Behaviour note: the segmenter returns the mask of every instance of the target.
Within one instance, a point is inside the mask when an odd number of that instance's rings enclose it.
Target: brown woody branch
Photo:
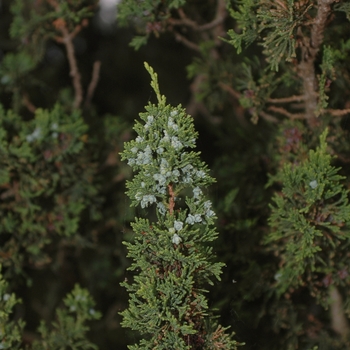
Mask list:
[[[350,330],[348,321],[345,315],[343,302],[342,297],[337,287],[333,286],[329,289],[330,299],[330,306],[331,322],[332,328],[335,332],[339,334],[345,339],[348,335]]]
[[[293,96],[282,98],[269,98],[267,102],[272,103],[284,103],[297,102],[304,101],[305,97],[304,95],[300,95],[300,96],[293,95]]]
[[[240,93],[232,88],[232,87],[224,83],[220,82],[218,84],[221,89],[227,92],[236,99],[239,100],[241,97],[241,93]]]
[[[175,35],[175,39],[179,42],[183,44],[189,48],[198,52],[200,52],[200,49],[198,45],[193,42],[192,42],[185,37],[179,33],[175,32],[174,35]]]
[[[305,116],[312,125],[315,121],[315,112],[317,108],[318,99],[317,86],[317,79],[316,77],[314,63],[323,41],[324,30],[329,16],[331,12],[331,4],[335,2],[335,0],[318,0],[318,8],[316,17],[315,17],[312,25],[310,38],[308,39],[304,37],[301,49],[302,56],[301,61],[298,66],[298,73],[303,82],[305,106]],[[303,36],[300,29],[298,33]]]
[[[327,113],[333,116],[343,116],[347,114],[350,114],[350,109],[334,110],[336,109],[326,109],[320,113],[324,114]]]
[[[178,9],[177,13],[178,12],[180,19],[170,18],[168,20],[171,25],[178,26],[186,26],[191,28],[196,31],[203,31],[210,30],[220,25],[224,22],[226,15],[227,10],[226,9],[226,5],[224,0],[218,0],[217,5],[216,14],[214,18],[211,22],[201,25],[186,16],[186,15],[182,8]]]
[[[274,106],[270,106],[269,105],[268,110],[285,116],[293,120],[296,119],[304,119],[304,114],[298,113],[292,113],[288,112],[285,108]]]
[[[37,108],[31,101],[27,93],[24,93],[23,95],[22,102],[25,107],[32,113],[34,114]]]
[[[168,184],[168,189],[170,197],[169,200],[169,211],[170,215],[172,215],[174,210],[175,204],[175,193],[174,193],[172,184]]]
[[[99,80],[99,76],[101,64],[101,61],[95,61],[93,66],[92,77],[90,83],[88,87],[87,93],[84,105],[85,108],[89,106],[91,102],[91,100],[93,96]]]
[[[75,93],[74,105],[73,103],[74,108],[79,108],[82,102],[83,98],[83,92],[80,73],[77,64],[74,47],[72,39],[78,32],[78,25],[75,29],[74,32],[70,33],[69,32],[65,22],[63,19],[59,19],[55,21],[56,28],[62,33],[62,37],[55,37],[56,41],[63,43],[65,45],[70,68],[70,75],[72,78],[72,80]],[[79,25],[79,31],[81,27]]]

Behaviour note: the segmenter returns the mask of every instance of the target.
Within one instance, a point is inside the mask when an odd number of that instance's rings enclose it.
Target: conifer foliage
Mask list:
[[[328,287],[340,286],[345,287],[349,281],[349,276],[347,270],[349,263],[348,250],[350,239],[348,226],[350,221],[350,206],[348,202],[349,193],[340,182],[345,178],[337,173],[340,170],[331,165],[332,156],[327,152],[326,131],[320,136],[320,146],[315,150],[310,150],[308,159],[298,164],[287,163],[282,170],[283,188],[281,193],[276,193],[273,199],[272,212],[269,220],[272,229],[265,241],[280,259],[280,270],[274,275],[277,282],[276,289],[280,294],[299,286],[307,286],[313,296],[327,308],[331,302],[328,293]],[[334,255],[338,256],[334,262]]]
[[[181,106],[174,107],[167,105],[165,97],[160,94],[156,73],[146,64],[147,69],[152,77],[152,86],[157,95],[158,105],[149,104],[140,116],[145,123],[137,121],[134,128],[137,134],[136,139],[126,143],[122,158],[127,161],[136,173],[133,179],[127,183],[128,193],[133,205],[156,210],[157,221],[153,222],[146,218],[137,218],[132,225],[135,235],[134,243],[126,243],[129,251],[128,255],[133,261],[130,270],[135,272],[134,281],[122,283],[130,293],[129,308],[122,313],[124,317],[123,325],[138,331],[146,337],[131,349],[236,349],[236,342],[224,333],[222,326],[216,324],[208,314],[208,305],[205,295],[205,286],[220,278],[222,263],[214,262],[212,248],[207,244],[216,239],[217,235],[214,225],[215,214],[210,201],[205,198],[204,189],[215,180],[210,176],[207,167],[199,158],[199,152],[191,151],[195,146],[197,134],[194,129],[192,119]]]

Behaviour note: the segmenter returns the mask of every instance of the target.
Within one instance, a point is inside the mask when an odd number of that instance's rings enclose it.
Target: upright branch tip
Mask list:
[[[158,77],[157,73],[155,73],[152,67],[146,62],[144,62],[144,65],[151,77],[151,86],[155,92],[157,97],[158,103],[160,105],[165,106],[166,104],[166,99],[164,95],[161,95],[158,82]]]

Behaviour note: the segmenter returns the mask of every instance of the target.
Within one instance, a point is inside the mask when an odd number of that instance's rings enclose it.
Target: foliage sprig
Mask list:
[[[205,294],[205,285],[214,283],[213,279],[220,279],[222,263],[214,262],[213,249],[207,244],[216,239],[217,235],[214,225],[215,216],[211,201],[205,198],[204,189],[214,181],[206,165],[199,159],[199,152],[192,151],[196,144],[197,133],[195,132],[192,119],[181,106],[174,107],[165,104],[165,97],[160,95],[157,77],[151,68],[146,64],[152,79],[152,85],[157,95],[158,105],[149,103],[145,113],[139,113],[144,123],[136,121],[134,128],[137,134],[136,139],[126,143],[122,156],[133,169],[136,174],[132,180],[127,182],[128,193],[133,205],[156,210],[157,222],[137,217],[132,225],[135,235],[134,242],[125,243],[128,249],[128,257],[132,258],[130,270],[136,273],[132,283],[123,283],[130,294],[129,308],[123,312],[123,325],[137,331],[146,337],[137,344],[129,349],[215,349],[215,342],[222,344],[222,349],[235,349],[237,344],[227,336],[212,318],[208,318],[209,310]],[[207,319],[211,327],[207,326]]]

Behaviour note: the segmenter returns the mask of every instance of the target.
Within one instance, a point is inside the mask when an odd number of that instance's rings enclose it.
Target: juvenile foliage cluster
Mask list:
[[[236,343],[225,334],[221,326],[207,326],[205,320],[208,316],[208,303],[205,296],[205,284],[213,284],[213,278],[220,279],[222,264],[213,261],[212,248],[206,244],[217,238],[217,233],[214,227],[215,214],[210,200],[206,199],[203,191],[213,180],[208,173],[206,165],[200,160],[198,152],[191,151],[195,146],[197,134],[194,130],[193,121],[181,106],[175,107],[166,104],[165,97],[160,94],[156,75],[150,67],[145,65],[152,77],[152,85],[157,95],[158,105],[149,104],[140,116],[145,123],[136,122],[134,129],[137,134],[136,139],[126,143],[122,158],[126,160],[136,173],[132,181],[127,183],[129,197],[134,205],[139,205],[143,208],[152,207],[156,209],[157,222],[153,222],[148,219],[137,218],[132,227],[135,233],[135,241],[127,244],[129,256],[134,261],[128,270],[139,272],[134,276],[133,284],[123,283],[130,294],[129,308],[122,313],[124,317],[123,325],[138,331],[148,337],[130,349],[217,349],[219,344],[221,349],[236,349]]]

